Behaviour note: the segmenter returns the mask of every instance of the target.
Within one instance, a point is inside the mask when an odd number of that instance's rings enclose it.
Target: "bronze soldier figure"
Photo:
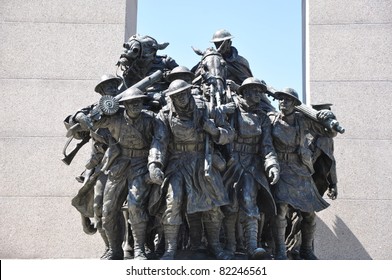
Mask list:
[[[204,236],[203,231],[202,216],[200,212],[191,214],[186,213],[186,219],[187,223],[184,227],[182,236],[189,237],[189,243],[185,245],[192,251],[204,253],[205,247],[202,240]],[[196,99],[203,99],[201,89],[199,85],[193,83],[195,78],[195,74],[188,69],[187,67],[183,66],[177,66],[167,75],[166,80],[170,83],[175,80],[179,79],[183,80],[189,84],[192,84],[191,93]],[[171,98],[168,96],[166,96],[166,104],[171,102]],[[186,244],[188,240],[183,240]]]
[[[237,91],[238,88],[244,81],[246,79],[253,76],[248,60],[239,54],[237,49],[232,44],[232,38],[234,38],[228,30],[224,29],[219,29],[214,33],[211,41],[222,55],[227,64],[227,82],[230,87],[232,91]],[[264,94],[262,97],[262,102],[265,111],[270,111],[274,110],[274,109],[271,103]]]
[[[109,144],[113,142],[109,130],[105,128],[99,128],[90,132],[92,148],[92,150],[89,158],[86,164],[86,170],[77,178],[84,183],[78,194],[72,199],[72,205],[80,211],[86,218],[93,215],[95,222],[95,227],[100,233],[105,244],[105,251],[101,258],[104,259],[109,251],[109,243],[107,235],[102,226],[102,209],[104,188],[107,180],[107,175],[103,172],[107,165],[109,159],[108,156],[113,154],[113,151],[108,151]],[[122,80],[118,77],[109,74],[101,76],[101,80],[96,86],[94,91],[103,96],[106,95],[114,96],[119,93],[118,88]],[[80,113],[87,115],[91,113],[98,105],[95,103],[78,111],[72,116],[66,117],[70,126],[76,124],[75,119],[76,115]],[[73,134],[84,133],[79,130],[75,130]],[[91,210],[89,205],[93,205],[93,214],[89,213]],[[84,224],[85,232],[89,228]],[[87,210],[87,214],[83,212]]]
[[[336,162],[333,154],[334,148],[333,138],[323,136],[315,134],[314,135],[310,132],[307,136],[309,139],[309,147],[312,152],[312,158],[314,173],[311,175],[321,197],[327,192],[328,197],[334,201],[337,197],[337,187]],[[290,231],[286,239],[287,252],[290,259],[301,259],[299,252],[301,243],[301,233],[300,226],[302,219],[301,213],[292,209],[287,218],[289,223]],[[327,103],[323,104],[311,104],[312,107],[317,110],[331,110],[332,104]]]
[[[229,203],[228,195],[224,187],[221,175],[212,161],[208,163],[210,169],[205,166],[208,151],[212,152],[210,143],[206,143],[206,139],[210,138],[214,143],[223,144],[229,143],[233,136],[232,130],[219,114],[214,115],[207,107],[205,102],[192,96],[191,91],[192,86],[183,80],[173,80],[168,89],[168,95],[171,99],[171,103],[161,110],[158,116],[166,125],[170,132],[168,144],[168,162],[165,172],[165,177],[162,187],[161,199],[165,200],[162,218],[165,240],[165,253],[161,259],[173,259],[176,253],[177,245],[178,231],[185,214],[202,213],[203,221],[207,234],[208,245],[214,256],[218,259],[228,259],[229,257],[220,246],[219,235],[223,216],[219,207]]]
[[[107,259],[123,259],[124,254],[122,248],[124,221],[121,211],[121,207],[128,194],[128,202],[129,216],[134,242],[134,259],[146,259],[145,251],[146,231],[149,218],[147,207],[151,187],[148,182],[160,184],[163,179],[163,174],[161,170],[163,166],[163,160],[160,152],[163,146],[161,135],[165,135],[165,127],[151,112],[142,110],[143,100],[146,96],[138,88],[130,88],[125,92],[120,100],[124,105],[125,109],[121,109],[113,116],[102,116],[100,120],[92,122],[83,114],[77,114],[76,119],[83,127],[104,127],[108,128],[120,150],[120,154],[115,159],[108,170],[108,178],[103,197],[103,210],[102,221],[109,240],[110,249]]]
[[[232,116],[232,124],[236,132],[234,141],[231,145],[232,160],[228,164],[228,166],[223,178],[226,187],[229,187],[230,196],[232,200],[231,206],[223,206],[225,216],[224,224],[227,241],[226,248],[231,254],[234,254],[236,247],[235,229],[236,225],[237,215],[243,228],[247,254],[249,259],[257,259],[268,258],[269,254],[263,248],[259,248],[257,243],[258,231],[258,222],[265,214],[269,217],[276,215],[276,207],[272,195],[270,191],[268,178],[272,185],[276,184],[279,178],[279,166],[276,153],[272,143],[271,130],[271,122],[266,112],[262,110],[261,101],[262,95],[267,90],[266,85],[254,77],[246,78],[238,90],[239,97],[235,97],[236,99],[237,108]]]
[[[214,33],[211,41],[215,46],[217,50],[221,53],[223,58],[227,64],[227,79],[234,81],[236,84],[241,85],[245,79],[253,76],[250,67],[248,60],[239,54],[237,49],[232,45],[232,38],[234,38],[229,31],[223,29],[219,29]]]
[[[301,113],[295,112],[294,107],[301,104],[296,91],[290,88],[286,88],[282,90],[274,93],[279,99],[279,106],[280,112],[271,115],[272,123],[272,131],[273,141],[281,169],[280,179],[276,185],[272,187],[272,192],[274,196],[277,207],[277,214],[272,220],[272,230],[275,243],[275,259],[287,259],[285,240],[285,233],[287,224],[286,217],[290,207],[296,210],[299,210],[303,219],[301,223],[302,240],[300,250],[300,256],[304,259],[317,259],[313,251],[313,246],[314,234],[316,225],[315,220],[315,212],[320,211],[330,206],[319,194],[312,178],[313,168],[311,153],[306,143],[307,139],[306,135],[308,131],[318,135],[322,135],[326,137],[335,137],[337,132],[328,130],[318,123],[309,118],[305,118]],[[333,113],[327,110],[318,112],[317,117],[321,121],[334,117]]]
[[[311,148],[313,152],[313,161],[314,173],[312,176],[321,196],[327,191],[327,196],[332,200],[336,199],[338,194],[337,185],[336,161],[334,155],[334,144],[332,138],[315,135],[312,140],[311,144]],[[327,103],[323,104],[313,104],[312,107],[317,110],[331,110],[332,104]]]

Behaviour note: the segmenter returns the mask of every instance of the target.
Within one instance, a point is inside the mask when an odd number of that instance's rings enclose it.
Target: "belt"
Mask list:
[[[299,157],[300,156],[296,153],[285,153],[279,152],[277,153],[278,159],[279,160],[284,161],[288,161],[288,162],[297,160]]]
[[[203,152],[204,150],[204,143],[188,143],[184,144],[178,143],[174,143],[173,142],[172,147],[174,151],[189,152]]]
[[[147,150],[138,150],[134,149],[122,148],[121,154],[128,157],[147,157],[149,155],[149,151]]]
[[[234,151],[237,152],[247,153],[254,154],[258,153],[259,151],[258,145],[252,145],[240,143],[234,143],[233,148]]]
[[[253,137],[247,138],[237,137],[239,138],[235,139],[235,142],[239,143],[250,144],[255,144],[259,143],[260,138],[258,135],[257,137]]]

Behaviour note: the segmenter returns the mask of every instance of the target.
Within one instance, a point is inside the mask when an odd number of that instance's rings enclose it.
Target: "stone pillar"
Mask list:
[[[103,243],[99,235],[89,236],[82,231],[79,214],[71,205],[71,200],[81,186],[74,178],[82,172],[90,147],[85,145],[69,167],[61,161],[63,147],[66,140],[63,119],[83,106],[96,102],[100,96],[93,91],[102,74],[109,73],[115,74],[117,60],[123,48],[125,25],[125,2],[108,0],[79,0],[73,1],[51,0],[3,0],[0,6],[0,92],[2,107],[0,114],[0,152],[1,156],[0,171],[0,258],[98,258],[103,251]]]
[[[319,218],[315,243],[316,255],[322,259],[392,259],[392,244],[390,240],[392,229],[391,209],[392,191],[392,123],[389,116],[392,102],[392,14],[392,2],[387,0],[358,0],[354,1],[338,0],[306,1],[308,15],[308,52],[309,74],[307,82],[309,87],[307,104],[329,102],[334,104],[332,108],[341,124],[346,128],[346,133],[335,138],[335,154],[337,162],[338,182],[338,199],[330,202],[332,206],[318,214]]]

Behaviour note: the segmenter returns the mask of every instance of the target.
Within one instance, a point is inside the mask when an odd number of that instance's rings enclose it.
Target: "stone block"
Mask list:
[[[310,25],[309,30],[309,45],[310,81],[370,81],[374,80],[379,81],[390,81],[392,78],[392,58],[390,50],[392,47],[391,24],[375,24],[371,25]]]
[[[391,81],[325,81],[310,82],[310,99],[307,104],[328,103],[333,103],[332,109],[341,125],[346,128],[346,133],[337,135],[339,139],[356,139],[379,140],[392,139],[392,123],[387,116],[390,111],[390,105],[392,102],[392,96],[389,92],[392,85]]]
[[[76,80],[95,79],[104,73],[116,71],[116,63],[123,49],[124,35],[124,26],[120,24],[89,24],[55,23],[10,22],[1,24],[0,58],[0,78],[25,79],[54,79],[67,80],[72,79]]]
[[[386,215],[390,210],[390,199],[372,200],[362,200],[340,199],[338,199],[332,202],[330,207],[325,210],[318,213],[317,226],[315,240],[315,253],[320,259],[327,260],[391,260],[392,245],[389,238],[392,225],[390,217]]]
[[[65,137],[66,130],[63,124],[63,120],[69,115],[84,107],[97,102],[101,96],[94,91],[95,86],[99,81],[99,75],[93,80],[57,80],[35,79],[3,79],[0,85],[0,95],[3,105],[3,109],[0,113],[0,134],[4,137],[13,137],[30,136],[28,137],[50,136]]]
[[[125,1],[97,0],[68,1],[56,0],[31,0],[27,1],[19,0],[3,0],[0,9],[0,16],[2,21],[11,22],[55,22],[70,23],[115,24],[123,24],[125,21]]]
[[[359,0],[347,2],[346,0],[320,0],[318,1],[307,1],[309,6],[309,22],[311,25],[316,24],[329,24],[333,25],[340,24],[352,24],[385,23],[390,24],[392,20],[391,12],[392,8],[392,2],[388,0]]]
[[[82,172],[92,147],[87,143],[75,157],[73,162],[68,166],[61,161],[63,157],[62,152],[65,142],[65,137],[24,137],[12,138],[4,137],[0,139],[0,152],[2,155],[2,160],[0,164],[1,175],[0,180],[0,197],[30,197],[35,200],[35,197],[72,197],[76,195],[81,185],[74,178]],[[72,200],[69,199],[69,205]]]
[[[0,230],[0,259],[98,259],[104,253],[104,244],[99,234],[88,235],[83,232],[79,214],[70,204],[70,197],[54,197],[56,196],[39,197],[31,196],[27,193],[22,197],[0,197],[0,223],[2,226]]]
[[[355,139],[335,139],[335,156],[337,164],[338,184],[339,197],[344,199],[357,200],[375,200],[392,199],[392,188],[389,186],[392,181],[392,162],[388,160],[392,158],[392,149],[390,148],[392,144],[392,140],[377,140]]]

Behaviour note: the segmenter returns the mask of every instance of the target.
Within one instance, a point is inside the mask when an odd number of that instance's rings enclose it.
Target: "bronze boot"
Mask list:
[[[200,213],[196,213],[194,214],[189,214],[187,215],[187,219],[189,227],[190,250],[195,251],[200,251],[204,249],[205,249],[202,243],[203,231],[203,226],[201,217]]]
[[[316,225],[315,223],[307,223],[304,219],[301,224],[301,230],[302,240],[300,248],[300,257],[305,260],[318,260],[313,251],[313,246],[314,236]]]
[[[271,258],[268,252],[263,248],[261,248],[257,246],[258,227],[258,220],[255,218],[248,218],[243,224],[244,234],[248,259],[254,260],[269,259]]]
[[[109,250],[106,255],[104,259],[109,260],[124,260],[124,252],[122,246],[123,241],[124,237],[124,219],[122,213],[119,213],[115,218],[108,223],[103,223],[103,229],[105,230],[109,243]]]
[[[238,214],[234,213],[232,214],[228,214],[224,217],[223,222],[223,226],[224,228],[226,241],[225,250],[234,258],[236,250],[236,244],[237,246],[236,239],[236,225],[237,215]]]
[[[134,240],[134,245],[133,249],[134,253],[134,260],[147,260],[147,257],[145,251],[145,247],[146,233],[147,223],[145,222],[140,222],[142,223],[133,224],[131,225],[133,238]]]
[[[161,260],[173,260],[175,256],[177,249],[177,242],[179,227],[181,226],[177,225],[170,225],[164,224],[166,225],[163,225],[164,232],[165,246],[165,250],[164,254],[161,258]]]
[[[216,259],[221,260],[229,260],[233,258],[234,257],[230,254],[229,254],[223,250],[219,239],[220,235],[221,223],[221,221],[217,221],[205,220],[204,222],[206,230],[207,236],[208,245],[209,249]]]
[[[98,229],[98,230],[105,244],[105,250],[102,256],[101,255],[101,259],[106,259],[106,256],[109,251],[109,243],[108,239],[106,235],[106,232],[101,228]]]
[[[287,260],[286,246],[285,241],[285,233],[287,225],[287,223],[286,219],[280,219],[277,217],[275,217],[272,222],[272,232],[275,245],[275,250],[274,259],[277,260]]]

